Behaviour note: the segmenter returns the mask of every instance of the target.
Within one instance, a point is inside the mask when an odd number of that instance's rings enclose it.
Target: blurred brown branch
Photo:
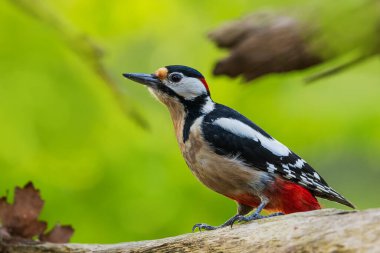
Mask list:
[[[362,62],[367,59],[373,55],[362,55],[350,61],[334,67],[314,74],[305,78],[304,81],[307,83],[311,83],[327,77],[330,76],[334,75],[343,71],[353,66]]]
[[[219,47],[229,49],[229,55],[215,64],[214,75],[226,75],[232,77],[242,76],[246,82],[268,74],[286,72],[306,69],[321,64],[355,50],[359,52],[357,57],[347,62],[313,75],[304,80],[308,83],[335,74],[363,61],[372,56],[380,54],[379,45],[380,37],[378,32],[376,36],[376,26],[380,27],[380,12],[379,1],[364,2],[361,10],[354,10],[365,18],[365,10],[374,9],[373,13],[369,14],[375,17],[362,26],[369,27],[368,31],[373,31],[374,35],[354,30],[346,31],[338,41],[350,41],[351,45],[342,50],[330,45],[337,42],[338,37],[332,38],[330,31],[329,38],[318,22],[319,15],[318,10],[307,10],[302,14],[302,8],[297,10],[256,12],[238,20],[227,22],[220,27],[209,33],[209,38]],[[349,17],[353,13],[343,9],[339,15]],[[339,19],[336,24],[332,24],[332,31],[341,24]],[[356,46],[353,42],[362,42]],[[348,17],[346,21],[352,22]]]
[[[214,70],[214,75],[226,75],[232,77],[236,77],[242,75],[247,82],[264,75],[271,73],[285,72],[297,69],[303,69],[319,63],[323,60],[308,49],[304,39],[301,35],[305,30],[295,18],[278,14],[273,12],[259,12],[248,16],[242,19],[228,23],[209,33],[209,38],[219,46],[230,50],[230,55],[216,63]]]
[[[142,127],[147,130],[148,124],[140,114],[136,111],[136,107],[132,105],[131,101],[118,85],[112,77],[112,74],[107,69],[105,65],[103,64],[102,59],[104,52],[100,45],[95,43],[90,37],[83,32],[78,30],[66,20],[50,7],[46,1],[40,0],[7,0],[25,13],[34,17],[55,30],[65,44],[80,57],[97,76],[101,78],[104,82],[112,91],[112,92],[119,103],[124,113],[130,117]]]

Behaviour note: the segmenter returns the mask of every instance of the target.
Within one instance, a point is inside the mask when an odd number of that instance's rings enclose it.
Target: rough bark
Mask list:
[[[49,252],[53,253],[80,252],[107,252],[111,253],[134,252],[336,252],[380,252],[380,209],[375,209],[363,211],[345,211],[333,209],[324,209],[316,211],[294,214],[256,221],[245,224],[237,225],[232,228],[226,228],[214,231],[186,234],[179,236],[155,240],[105,245],[89,244],[53,244],[49,243],[39,244],[22,243],[10,244],[0,241],[0,253],[38,253]]]

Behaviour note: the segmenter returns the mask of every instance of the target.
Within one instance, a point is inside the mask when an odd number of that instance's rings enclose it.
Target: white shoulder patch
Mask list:
[[[280,156],[285,156],[289,155],[290,151],[286,146],[274,139],[268,138],[257,131],[251,127],[240,121],[235,119],[227,118],[219,118],[214,121],[213,124],[217,125],[230,132],[241,137],[249,138],[255,141],[260,141],[261,145],[275,155]]]

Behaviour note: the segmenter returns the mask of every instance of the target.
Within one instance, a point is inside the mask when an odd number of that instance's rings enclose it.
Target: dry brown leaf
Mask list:
[[[70,226],[65,225],[63,226],[59,225],[55,225],[55,227],[51,230],[45,234],[41,235],[40,235],[39,239],[44,242],[61,243],[67,243],[70,239],[74,232],[74,229]]]
[[[7,237],[13,239],[17,238],[30,240],[37,236],[44,239],[41,241],[58,242],[68,242],[74,231],[70,226],[55,226],[52,231],[45,234],[44,233],[47,227],[47,222],[38,220],[39,216],[45,202],[41,199],[39,190],[35,188],[31,182],[29,182],[22,188],[16,187],[13,204],[8,203],[6,197],[0,197],[0,219],[1,227],[0,227],[2,238],[8,239]]]
[[[12,204],[7,203],[6,197],[0,198],[0,218],[2,225],[7,231],[11,236],[15,236],[20,237],[27,239],[31,239],[36,236],[42,233],[46,228],[46,222],[38,221],[38,217],[42,209],[44,203],[39,194],[38,190],[34,188],[33,184],[29,182],[23,189],[16,187],[14,199],[14,203]]]

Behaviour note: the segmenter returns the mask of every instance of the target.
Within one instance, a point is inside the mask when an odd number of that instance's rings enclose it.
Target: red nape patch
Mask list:
[[[208,92],[209,92],[209,88],[207,83],[205,79],[206,78],[199,78],[199,79],[203,84]]]
[[[274,184],[275,189],[271,190],[269,198],[270,198],[270,202],[267,207],[268,210],[273,210],[280,211],[286,214],[297,212],[301,212],[322,209],[316,198],[309,190],[300,185],[278,178],[277,178]]]

